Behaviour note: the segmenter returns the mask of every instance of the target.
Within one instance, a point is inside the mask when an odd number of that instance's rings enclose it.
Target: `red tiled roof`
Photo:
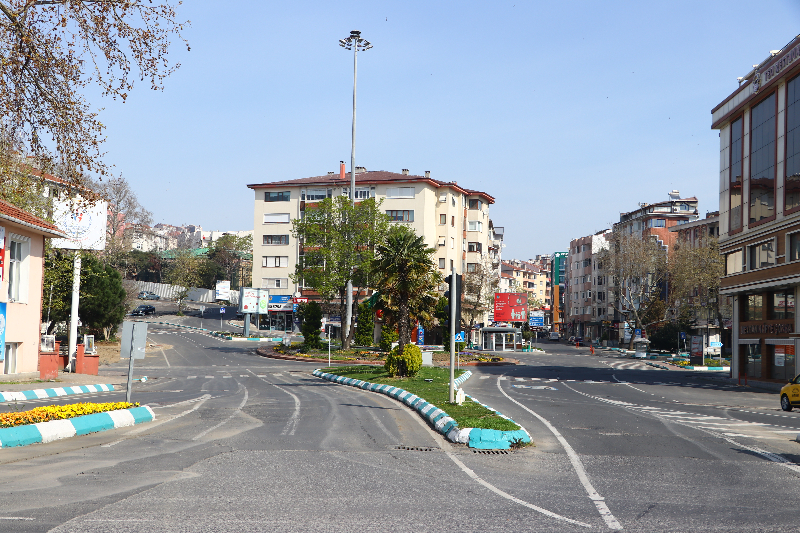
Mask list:
[[[376,184],[397,183],[424,182],[436,187],[450,187],[468,195],[482,196],[491,204],[495,202],[495,198],[485,192],[468,189],[461,187],[454,182],[444,182],[422,176],[384,171],[355,172],[355,180],[357,184]],[[275,188],[289,186],[316,185],[349,186],[350,180],[349,172],[343,181],[338,174],[329,174],[320,176],[246,185],[250,189],[263,188]]]
[[[11,204],[0,199],[0,220],[6,220],[37,229],[42,233],[50,237],[66,237],[66,235],[56,226],[25,211]]]

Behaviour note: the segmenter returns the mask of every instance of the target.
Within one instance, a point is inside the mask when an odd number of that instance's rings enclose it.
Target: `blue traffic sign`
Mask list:
[[[715,348],[720,348],[724,345],[723,344],[722,342],[710,342],[709,345],[710,347]]]
[[[463,331],[456,333],[455,337],[455,341],[458,342],[465,342],[465,335]]]
[[[686,338],[686,333],[684,332],[680,332],[680,338],[681,340],[685,340]]]

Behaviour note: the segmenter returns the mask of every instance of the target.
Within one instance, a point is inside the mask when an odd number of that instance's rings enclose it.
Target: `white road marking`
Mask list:
[[[274,384],[259,376],[258,377],[264,382],[273,386],[285,393],[293,398],[295,405],[295,409],[293,413],[281,433],[281,435],[294,435],[296,430],[297,424],[299,422],[300,408],[301,402],[297,396],[275,384]],[[282,374],[272,374],[279,377]],[[250,371],[254,376],[255,372]]]
[[[229,421],[235,416],[237,416],[246,403],[248,399],[248,390],[243,385],[239,384],[240,390],[244,387],[244,397],[242,401],[239,405],[230,416],[221,422],[212,427],[205,430],[196,436],[191,440],[195,441],[198,440],[212,431],[220,427]]]
[[[187,379],[196,379],[197,376],[188,376]]]
[[[599,513],[610,529],[619,530],[623,529],[621,525],[610,511],[604,501],[604,499],[594,488],[589,480],[581,461],[578,455],[571,446],[555,427],[547,420],[521,403],[510,397],[502,388],[500,384],[502,377],[498,377],[497,386],[501,393],[511,401],[524,409],[541,421],[556,437],[559,441],[567,454],[579,479],[590,498],[595,504]]]
[[[486,375],[482,376],[480,376],[479,379],[487,379],[491,377],[492,376]]]
[[[205,376],[205,379],[212,379],[216,376]]]
[[[113,442],[102,445],[100,447],[111,447],[127,439],[127,437],[134,435],[153,428],[186,415],[198,409],[207,400],[212,397],[210,394],[206,394],[200,397],[164,406],[157,406],[152,408],[157,409],[161,409],[191,403],[197,403],[194,407],[174,416],[158,420],[126,432],[125,437]]]

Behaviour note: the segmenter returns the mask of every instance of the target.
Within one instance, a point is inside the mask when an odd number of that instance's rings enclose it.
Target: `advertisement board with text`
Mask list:
[[[494,320],[498,322],[523,322],[527,320],[528,316],[528,311],[527,294],[523,293],[495,293],[494,302]]]

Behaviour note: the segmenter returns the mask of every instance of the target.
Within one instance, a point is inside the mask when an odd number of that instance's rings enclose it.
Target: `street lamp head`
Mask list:
[[[372,48],[372,44],[368,41],[360,37],[360,31],[352,30],[350,35],[344,39],[339,39],[339,45],[348,50],[356,49],[358,51],[363,51]]]

